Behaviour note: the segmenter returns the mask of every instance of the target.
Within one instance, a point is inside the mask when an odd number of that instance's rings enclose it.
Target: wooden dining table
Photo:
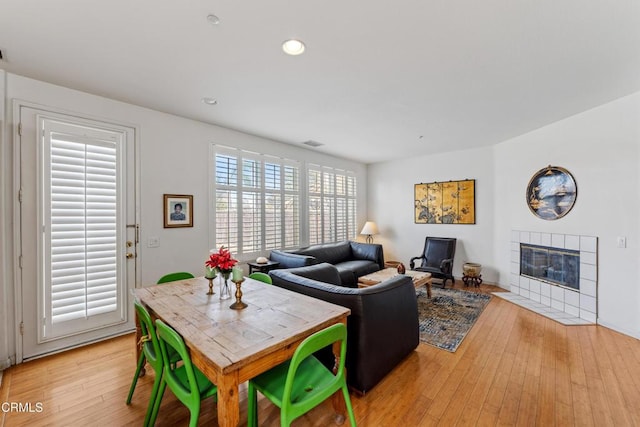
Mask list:
[[[217,284],[213,295],[208,295],[209,283],[207,279],[200,277],[136,289],[134,294],[154,318],[161,319],[173,327],[183,338],[190,351],[192,361],[218,388],[217,418],[219,426],[237,426],[240,418],[239,385],[246,381],[291,358],[296,348],[306,337],[333,324],[345,323],[350,309],[248,278],[241,285],[242,301],[249,305],[240,311],[229,308],[236,298],[220,300]],[[338,419],[344,419],[345,410],[344,403],[337,393],[333,400]],[[339,358],[339,346],[334,344],[334,355]],[[230,281],[232,297],[235,291],[234,284]]]

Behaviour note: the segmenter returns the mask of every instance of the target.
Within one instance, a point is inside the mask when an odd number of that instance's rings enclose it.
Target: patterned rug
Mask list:
[[[416,293],[418,302],[420,338],[422,342],[454,353],[492,297],[489,295],[451,289],[433,288],[432,290],[432,298],[428,300],[426,289],[419,289]]]

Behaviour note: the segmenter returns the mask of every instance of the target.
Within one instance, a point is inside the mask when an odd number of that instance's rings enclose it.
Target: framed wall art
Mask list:
[[[535,173],[529,182],[526,192],[526,198],[528,207],[535,216],[545,220],[555,220],[563,217],[572,209],[575,203],[577,195],[577,186],[574,178],[569,171],[561,167],[553,166],[549,165]]]
[[[164,228],[189,227],[193,227],[193,196],[189,195],[163,194],[164,208]]]
[[[468,180],[425,183],[415,184],[414,188],[415,202],[415,223],[426,224],[475,224],[475,180],[470,179]]]

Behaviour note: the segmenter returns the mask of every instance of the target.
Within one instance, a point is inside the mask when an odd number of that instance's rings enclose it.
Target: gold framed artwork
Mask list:
[[[574,178],[570,172],[566,169],[561,167],[549,165],[535,173],[528,184],[526,195],[528,207],[535,216],[544,220],[556,220],[565,216],[574,206],[577,196],[577,186]]]
[[[163,194],[164,214],[164,228],[193,227],[193,196],[189,195]]]
[[[475,224],[475,180],[470,179],[468,180],[425,183],[415,184],[414,188],[415,202],[415,224]]]

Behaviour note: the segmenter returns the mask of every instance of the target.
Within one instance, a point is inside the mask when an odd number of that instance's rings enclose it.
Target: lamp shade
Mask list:
[[[379,232],[376,223],[372,221],[367,221],[364,226],[360,234],[365,235],[374,235],[379,234]]]

